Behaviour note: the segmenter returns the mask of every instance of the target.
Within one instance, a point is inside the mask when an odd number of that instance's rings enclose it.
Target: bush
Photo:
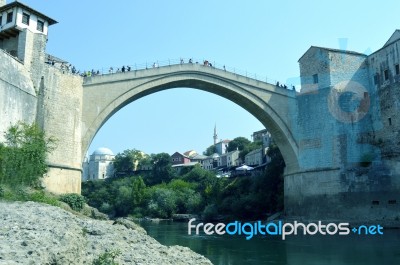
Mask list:
[[[176,201],[177,199],[174,192],[170,190],[163,188],[154,188],[152,191],[151,198],[148,204],[148,211],[151,216],[163,218],[171,218],[174,213],[176,213]]]
[[[215,220],[218,214],[217,206],[214,204],[210,204],[212,205],[207,205],[204,210],[202,216],[205,221],[211,221]]]
[[[0,143],[0,183],[12,186],[17,186],[21,185],[26,186],[40,186],[40,180],[47,171],[46,157],[49,152],[52,151],[55,145],[55,139],[51,138],[46,138],[43,131],[42,131],[34,124],[30,125],[20,122],[8,129],[5,135],[6,141],[5,145]]]
[[[74,211],[81,211],[85,203],[85,199],[84,196],[78,194],[72,193],[68,194],[65,194],[60,197],[60,201],[67,203]]]
[[[56,198],[46,194],[44,191],[36,191],[29,195],[29,200],[36,202],[44,203],[47,204],[55,206],[60,206],[60,203]]]
[[[93,260],[93,265],[118,265],[118,263],[114,259],[122,253],[118,250],[113,250],[115,251],[107,251],[98,257],[97,259]]]

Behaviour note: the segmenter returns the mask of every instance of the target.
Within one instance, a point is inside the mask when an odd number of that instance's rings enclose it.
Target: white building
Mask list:
[[[85,159],[86,160],[83,164],[83,170],[82,179],[83,181],[99,179],[103,179],[111,177],[114,175],[114,160],[115,156],[111,150],[107,148],[102,147],[94,151],[90,156],[89,160]]]
[[[245,164],[251,166],[258,166],[264,163],[264,158],[266,154],[266,153],[265,149],[261,148],[258,148],[248,153],[245,157]]]
[[[220,155],[218,162],[218,167],[222,167],[227,168],[234,167],[238,165],[239,155],[240,152],[237,150]]]
[[[39,40],[43,42],[47,41],[48,27],[58,22],[22,3],[16,1],[6,5],[6,1],[0,0],[0,48],[6,51],[23,62],[29,64],[34,56],[35,56],[33,46],[38,45],[37,41]]]

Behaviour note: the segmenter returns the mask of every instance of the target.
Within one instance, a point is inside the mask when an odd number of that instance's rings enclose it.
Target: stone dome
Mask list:
[[[93,153],[93,155],[113,155],[111,156],[115,155],[113,153],[110,149],[103,147],[96,149]]]
[[[217,153],[214,153],[212,156],[213,159],[217,159],[221,156]]]

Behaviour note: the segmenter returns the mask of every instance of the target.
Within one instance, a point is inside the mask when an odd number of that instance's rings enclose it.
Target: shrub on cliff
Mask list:
[[[0,184],[3,184],[13,186],[40,186],[40,179],[47,170],[46,157],[48,153],[52,151],[55,145],[55,138],[46,138],[44,132],[35,124],[30,125],[25,123],[20,122],[10,127],[5,134],[6,143],[0,144]]]
[[[59,200],[66,203],[70,206],[72,210],[76,211],[80,211],[84,207],[85,201],[85,200],[84,196],[78,194],[72,193],[68,194],[61,195]]]

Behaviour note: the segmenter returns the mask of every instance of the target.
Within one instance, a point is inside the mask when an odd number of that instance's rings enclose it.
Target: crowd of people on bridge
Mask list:
[[[288,86],[285,84],[280,84],[279,80],[278,82],[277,80],[276,85],[278,87],[279,87],[283,88],[288,89]],[[292,90],[295,90],[295,86],[293,84],[292,86]]]
[[[116,68],[116,70],[112,67],[108,68],[108,72],[104,73],[104,71],[100,72],[100,70],[95,70],[93,69],[89,71],[80,71],[76,69],[73,65],[63,61],[56,61],[49,57],[46,63],[53,66],[58,68],[64,72],[69,72],[67,73],[79,75],[83,77],[88,77],[106,74],[106,73],[111,74],[128,72],[132,71],[132,67],[128,65]],[[203,65],[209,67],[216,67],[208,60],[203,60]],[[282,88],[289,89],[288,86],[277,81],[275,86]],[[153,68],[159,68],[158,62],[154,62],[152,65]],[[193,58],[189,58],[186,63],[193,64]],[[182,58],[180,58],[180,64],[184,64],[185,60]],[[224,64],[221,68],[225,71],[227,70]],[[291,84],[292,90],[295,90],[295,86]],[[200,64],[197,60],[194,64]],[[148,69],[147,63],[145,69]]]

